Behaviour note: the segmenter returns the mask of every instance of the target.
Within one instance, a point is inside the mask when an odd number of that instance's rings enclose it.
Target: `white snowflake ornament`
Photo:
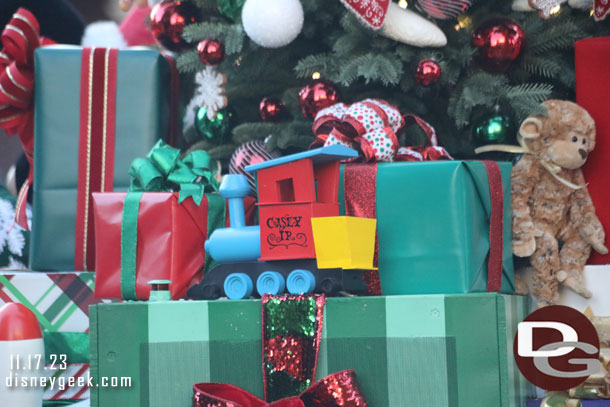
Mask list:
[[[12,203],[4,199],[0,198],[0,254],[7,249],[9,253],[15,256],[23,256],[26,242],[25,236],[23,234],[23,229],[14,223],[15,210]],[[31,217],[30,212],[28,207],[27,213],[28,217],[28,222]]]
[[[224,93],[224,85],[226,82],[226,75],[217,72],[213,67],[209,66],[195,75],[195,82],[199,85],[194,96],[188,106],[186,112],[184,119],[184,126],[185,130],[194,125],[196,112],[199,107],[206,106],[208,119],[212,120],[216,116],[217,112],[227,106],[228,101]]]

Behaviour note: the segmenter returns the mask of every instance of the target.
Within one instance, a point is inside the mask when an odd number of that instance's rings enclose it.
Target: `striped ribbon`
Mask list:
[[[28,179],[20,191],[16,206],[15,219],[18,224],[28,230],[25,202],[33,176],[33,155],[34,141],[32,100],[34,88],[34,71],[33,60],[34,50],[41,45],[49,45],[55,42],[39,36],[40,28],[37,20],[32,13],[24,8],[19,8],[5,27],[1,35],[1,41],[4,47],[0,52],[0,128],[4,129],[9,136],[17,133],[30,165],[30,171]]]
[[[75,239],[75,270],[93,270],[95,266],[95,254],[93,224],[93,214],[91,198],[93,192],[105,192],[113,190],[114,159],[115,153],[115,117],[118,49],[83,48],[81,60],[80,121],[78,171],[79,171]]]

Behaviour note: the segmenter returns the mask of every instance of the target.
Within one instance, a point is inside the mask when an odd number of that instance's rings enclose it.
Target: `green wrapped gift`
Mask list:
[[[159,138],[167,138],[170,128],[171,64],[159,52],[147,49],[108,50],[99,48],[92,50],[66,46],[51,46],[38,49],[35,54],[35,147],[33,220],[30,260],[31,268],[35,270],[95,270],[91,192],[102,191],[126,191],[130,184],[129,168],[134,158],[145,156]]]
[[[325,307],[322,338],[316,376],[318,380],[341,369],[354,369],[370,407],[412,406],[463,407],[480,406],[521,407],[533,390],[516,368],[512,354],[512,342],[518,324],[528,313],[529,301],[527,297],[489,294],[329,298]],[[261,325],[261,302],[257,300],[239,301],[188,301],[141,303],[100,304],[90,307],[91,369],[94,378],[108,376],[131,377],[131,387],[115,388],[92,387],[93,407],[113,407],[120,405],[135,407],[187,407],[191,405],[192,388],[195,383],[206,382],[229,383],[243,388],[259,397],[263,396]]]
[[[511,163],[499,163],[499,172],[494,189],[501,193],[503,207],[494,212],[497,216],[493,218],[490,181],[494,180],[483,161],[435,161],[431,162],[403,162],[361,165],[348,164],[342,167],[340,198],[342,215],[347,210],[350,215],[371,217],[370,208],[376,216],[379,248],[378,266],[383,295],[430,294],[449,294],[497,291],[489,286],[490,218],[501,223],[493,243],[496,248],[497,266],[492,271],[503,294],[514,294],[514,275],[512,249],[510,182]],[[376,188],[362,188],[372,183]]]

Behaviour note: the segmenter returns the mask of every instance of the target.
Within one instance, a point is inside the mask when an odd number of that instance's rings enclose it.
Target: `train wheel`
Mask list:
[[[296,269],[291,272],[288,276],[286,283],[288,291],[292,294],[308,294],[313,292],[315,288],[316,282],[315,277],[311,271],[300,269]]]
[[[259,276],[256,283],[257,291],[261,297],[265,294],[278,295],[283,293],[285,289],[285,284],[284,277],[280,273],[272,271],[266,271]]]
[[[329,296],[334,296],[339,290],[339,285],[337,281],[333,279],[329,278],[326,278],[321,281],[320,285],[321,291],[325,294]]]
[[[241,273],[233,273],[226,277],[224,284],[224,290],[226,295],[229,299],[236,300],[249,298],[251,296],[253,289],[253,284],[251,278],[247,274]]]

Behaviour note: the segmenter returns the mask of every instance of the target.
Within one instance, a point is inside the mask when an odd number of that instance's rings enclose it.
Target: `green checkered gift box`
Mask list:
[[[70,400],[87,399],[91,395],[87,386],[59,386],[60,383],[67,383],[70,378],[89,378],[89,306],[101,302],[93,296],[94,274],[85,272],[49,273],[6,271],[0,271],[0,308],[4,303],[11,302],[22,303],[34,312],[43,330],[47,370],[46,375],[55,377],[55,387],[47,386],[44,396],[44,400]],[[66,365],[61,365],[65,359]]]
[[[512,341],[517,325],[528,313],[527,297],[492,294],[469,294],[465,295],[425,295],[378,297],[329,298],[325,307],[322,338],[316,375],[317,380],[342,369],[354,369],[369,405],[375,407],[420,406],[463,407],[481,406],[521,407],[533,390],[516,369],[512,355]],[[93,378],[106,376],[131,377],[132,387],[114,388],[92,387],[92,407],[128,406],[133,407],[187,407],[191,405],[193,384],[203,382],[228,383],[242,388],[259,397],[263,395],[261,324],[261,302],[257,300],[240,301],[187,301],[144,303],[100,304],[91,307],[91,367]]]

